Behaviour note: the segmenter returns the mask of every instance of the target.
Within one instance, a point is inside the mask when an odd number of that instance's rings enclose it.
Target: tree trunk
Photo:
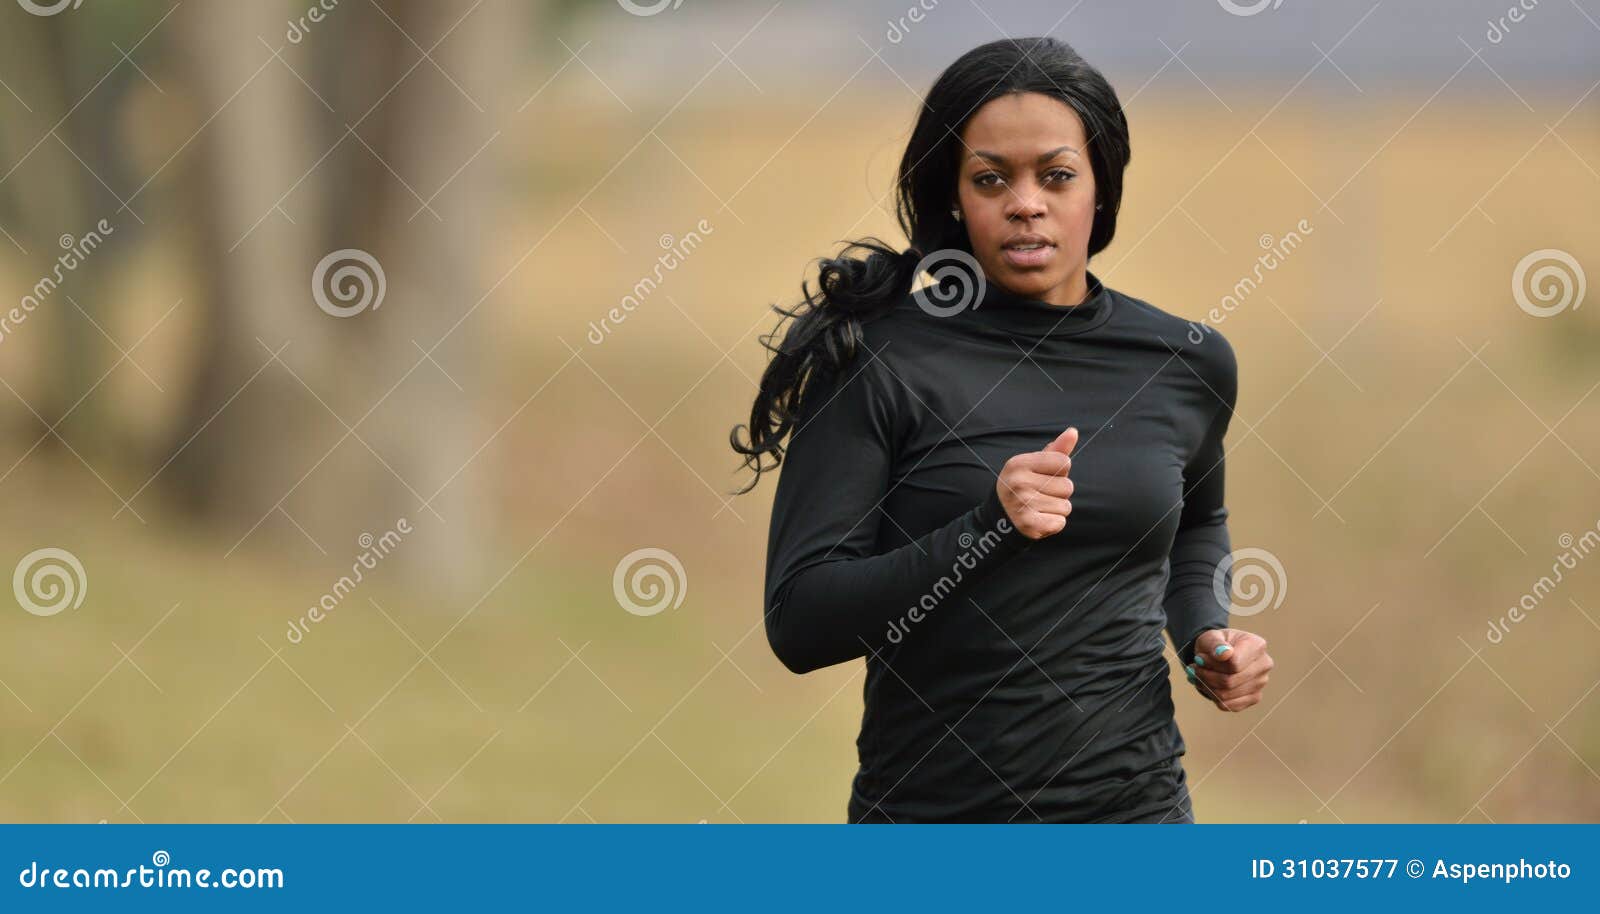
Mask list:
[[[177,456],[160,476],[197,515],[222,521],[241,538],[281,541],[293,549],[324,550],[336,568],[362,553],[360,534],[383,535],[404,518],[416,533],[405,537],[398,566],[448,591],[467,594],[478,582],[480,509],[471,470],[455,477],[492,429],[473,420],[485,392],[476,383],[477,335],[491,315],[478,313],[455,325],[492,285],[482,240],[496,236],[500,152],[490,139],[514,110],[510,62],[524,9],[513,4],[484,4],[456,23],[468,7],[409,0],[338,8],[282,51],[284,62],[239,50],[284,32],[274,6],[209,2],[185,9],[181,28],[192,84],[206,91],[197,116],[204,121],[267,61],[268,65],[200,135],[189,153],[171,165],[195,185],[189,242],[207,328],[187,407],[167,454]],[[362,252],[337,262],[357,269],[365,290],[378,291],[376,265],[382,276],[380,301],[341,300],[337,271],[313,285],[319,263],[343,249]],[[431,53],[438,66],[417,58],[453,26],[456,30]]]

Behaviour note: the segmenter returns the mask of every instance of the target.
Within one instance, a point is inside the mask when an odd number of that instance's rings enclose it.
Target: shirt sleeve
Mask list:
[[[1214,582],[1216,571],[1232,550],[1227,521],[1229,513],[1225,505],[1225,467],[1223,441],[1237,401],[1237,369],[1230,347],[1221,340],[1224,355],[1222,377],[1211,382],[1218,406],[1199,448],[1183,471],[1184,498],[1179,526],[1170,554],[1170,571],[1164,603],[1168,624],[1168,633],[1183,665],[1194,662],[1194,640],[1206,630],[1228,628],[1231,585],[1231,567],[1224,570],[1220,588]]]
[[[790,671],[803,673],[861,657],[887,642],[890,625],[919,619],[918,607],[931,597],[949,606],[1004,562],[1033,543],[1010,523],[993,484],[979,503],[908,543],[880,553],[877,548],[884,503],[890,491],[897,418],[905,398],[893,396],[897,380],[887,376],[875,354],[862,347],[858,358],[823,388],[807,392],[782,463],[771,517],[765,587],[765,625],[771,649]]]

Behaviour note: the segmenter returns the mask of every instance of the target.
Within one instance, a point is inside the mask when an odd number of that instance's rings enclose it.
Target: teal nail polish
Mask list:
[[[1217,646],[1214,650],[1214,655],[1219,657],[1223,655],[1224,653],[1232,650],[1231,645],[1225,643]]]
[[[1198,680],[1193,665],[1185,667],[1188,679],[1192,682]]]
[[[1199,666],[1204,667],[1205,664],[1203,656],[1204,655],[1196,654],[1194,660],[1195,664]]]

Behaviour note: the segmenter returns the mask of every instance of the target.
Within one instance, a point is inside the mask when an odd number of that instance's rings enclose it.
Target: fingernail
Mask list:
[[[1196,680],[1197,678],[1194,667],[1191,665],[1185,667],[1188,679],[1192,682]]]
[[[1196,654],[1194,660],[1195,664],[1202,667],[1205,665],[1203,655]]]
[[[1214,650],[1214,655],[1220,657],[1225,653],[1232,650],[1231,645],[1225,643],[1217,646]]]

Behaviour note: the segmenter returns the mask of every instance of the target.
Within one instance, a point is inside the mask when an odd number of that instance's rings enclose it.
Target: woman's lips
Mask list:
[[[1031,249],[1015,247],[1002,247],[1003,258],[1013,267],[1024,269],[1038,268],[1048,264],[1056,252],[1055,245],[1044,244]]]

